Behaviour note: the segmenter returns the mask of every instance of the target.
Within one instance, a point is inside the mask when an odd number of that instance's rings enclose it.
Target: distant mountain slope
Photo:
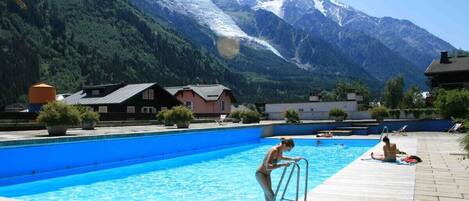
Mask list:
[[[359,31],[364,33],[379,40],[389,48],[416,65],[419,70],[424,70],[431,62],[431,61],[439,56],[441,51],[452,51],[456,49],[447,42],[439,38],[420,27],[407,20],[401,20],[389,17],[384,17],[380,18],[370,16],[354,8],[330,1],[324,0],[323,5],[326,9],[325,15],[343,26],[353,30]]]
[[[131,82],[140,82],[155,81],[163,85],[174,85],[194,83],[224,83],[236,90],[238,86],[246,88],[247,81],[244,76],[227,68],[224,63],[211,57],[205,52],[199,50],[172,31],[156,23],[143,15],[125,0],[102,0],[98,1],[90,0],[9,0],[0,2],[0,47],[4,51],[0,51],[1,65],[0,74],[2,78],[0,86],[9,86],[2,90],[2,99],[0,105],[6,104],[16,101],[19,95],[27,93],[27,89],[30,84],[40,80],[56,86],[60,92],[72,92],[76,90],[83,84],[117,82],[125,80]]]
[[[358,77],[369,77],[368,73],[359,65],[355,63],[348,57],[336,48],[328,43],[317,37],[306,32],[296,29],[273,14],[264,10],[238,9],[238,10],[225,11],[231,15],[240,27],[251,35],[265,39],[271,43],[282,55],[295,63],[299,66],[310,71],[339,76]]]
[[[243,5],[253,9],[261,9],[269,11],[296,27],[316,34],[330,43],[337,45],[340,49],[377,78],[381,80],[394,76],[399,72],[406,77],[411,78],[410,82],[424,86],[424,77],[422,73],[432,60],[438,57],[440,51],[453,51],[454,47],[423,29],[406,20],[399,20],[388,17],[380,18],[372,17],[351,7],[332,0],[237,0],[236,4]],[[228,6],[227,0],[215,0],[225,2]]]
[[[314,34],[320,36],[330,43],[336,45],[340,51],[351,58],[355,62],[361,65],[369,73],[378,79],[384,81],[392,77],[399,75],[403,75],[408,83],[422,86],[424,83],[424,77],[422,72],[418,70],[416,66],[397,53],[393,51],[376,39],[365,34],[346,28],[341,27],[329,19],[325,17],[317,10],[313,10],[303,16],[295,22],[294,26]]]

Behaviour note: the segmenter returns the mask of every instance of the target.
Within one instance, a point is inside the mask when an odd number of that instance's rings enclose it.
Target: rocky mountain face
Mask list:
[[[451,45],[412,23],[405,20],[399,20],[388,17],[381,18],[373,17],[355,9],[332,0],[202,0],[198,1],[182,0],[134,0],[140,4],[153,5],[153,9],[164,9],[173,13],[190,18],[207,31],[212,31],[212,37],[222,36],[239,37],[246,47],[255,44],[256,50],[262,49],[268,51],[299,68],[312,72],[319,72],[334,76],[365,77],[369,76],[383,83],[390,78],[402,74],[408,84],[415,84],[425,88],[425,79],[423,72],[433,58],[437,58],[440,51],[450,51],[455,49]],[[184,34],[200,44],[200,34],[192,34],[197,30],[193,30]],[[165,17],[179,30],[184,29],[170,17]],[[216,45],[216,40],[212,38],[212,43]],[[146,7],[147,12],[153,10]]]
[[[362,33],[380,41],[385,46],[410,62],[415,65],[418,71],[424,70],[434,58],[438,57],[441,51],[452,51],[456,49],[445,41],[433,35],[424,29],[407,20],[401,20],[388,17],[379,18],[370,16],[349,6],[337,2],[333,0],[277,0],[277,4],[281,4],[281,12],[277,15],[296,27],[303,28],[307,27],[302,23],[309,20],[312,21],[319,21],[319,26],[322,27],[326,26],[326,29],[330,29],[331,23],[320,18],[324,17],[333,21],[340,29],[357,34]],[[245,1],[247,2],[240,1],[246,5],[251,5],[253,9],[270,1],[261,0],[257,1]],[[308,27],[310,31],[316,28]],[[321,36],[328,38],[327,34]],[[276,12],[274,9],[270,11]]]

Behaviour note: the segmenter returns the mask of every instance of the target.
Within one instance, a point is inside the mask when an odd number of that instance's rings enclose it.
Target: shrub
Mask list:
[[[412,113],[411,110],[412,109],[404,109],[404,114],[406,118]]]
[[[243,124],[256,123],[260,122],[260,116],[261,116],[257,111],[249,110],[247,111],[242,112],[241,119],[242,117],[242,122]]]
[[[161,110],[163,111],[159,111],[156,115],[156,117],[155,115],[157,121],[162,122],[166,121],[165,120],[165,113],[170,110]]]
[[[77,108],[74,107],[65,103],[57,101],[54,101],[44,105],[42,110],[39,114],[37,118],[37,121],[42,123],[46,125],[46,126],[69,125],[76,125],[80,123],[80,114]]]
[[[88,109],[89,110],[87,110],[83,112],[81,112],[80,117],[82,122],[97,122],[95,123],[99,122],[100,117],[99,113],[92,111]]]
[[[425,108],[424,110],[423,108],[423,113],[428,117],[429,116],[433,116],[431,115],[435,114],[436,110],[432,108]]]
[[[286,120],[286,123],[299,123],[300,121],[299,115],[298,111],[291,109],[286,110],[283,114],[283,116]]]
[[[411,109],[411,111],[415,119],[420,119],[421,115],[423,112],[422,110],[418,109]]]
[[[173,118],[172,113],[171,115],[172,110],[163,110],[159,112],[158,113],[156,116],[156,120],[161,123],[164,123],[165,126],[170,126],[174,125],[174,122],[172,118]]]
[[[232,111],[229,115],[229,117],[233,119],[240,120],[243,112],[245,111],[241,110],[237,109],[239,110],[236,110]]]
[[[343,110],[339,108],[332,108],[329,112],[329,117],[336,118],[340,118],[340,120],[345,120],[347,118],[348,114]]]
[[[385,118],[389,116],[389,113],[387,108],[385,107],[379,106],[381,107],[376,107],[371,109],[370,113],[372,118],[378,120],[376,121],[382,122],[384,119]]]
[[[396,119],[399,119],[400,117],[401,110],[397,109],[392,109],[394,110],[389,110],[389,115]]]
[[[440,90],[438,94],[435,102],[434,103],[436,107],[440,112],[441,115],[445,118],[466,118],[469,113],[469,90],[449,90],[451,91]]]
[[[176,106],[169,110],[164,113],[164,117],[165,121],[172,122],[177,123],[175,124],[182,123],[190,123],[194,118],[193,114],[191,110],[185,106]]]

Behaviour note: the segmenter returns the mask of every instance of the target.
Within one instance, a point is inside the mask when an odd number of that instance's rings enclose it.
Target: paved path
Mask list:
[[[417,165],[415,196],[415,200],[444,201],[469,200],[469,159],[463,160],[463,155],[455,155],[461,152],[457,139],[463,136],[459,135],[443,135],[429,134],[428,136],[418,140],[418,154],[423,158],[424,162]]]

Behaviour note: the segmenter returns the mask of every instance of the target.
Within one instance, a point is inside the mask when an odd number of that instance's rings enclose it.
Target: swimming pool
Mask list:
[[[229,148],[139,164],[62,177],[48,179],[15,185],[0,187],[0,196],[24,200],[144,200],[168,201],[190,200],[229,201],[264,200],[262,191],[256,181],[254,174],[265,153],[277,140],[267,139],[260,142]],[[310,190],[346,166],[369,149],[379,142],[375,140],[321,140],[319,144],[314,140],[296,140],[297,145],[292,152],[285,154],[291,156],[303,156],[310,161],[308,190]],[[282,171],[280,169],[273,172],[273,186],[275,187]]]

